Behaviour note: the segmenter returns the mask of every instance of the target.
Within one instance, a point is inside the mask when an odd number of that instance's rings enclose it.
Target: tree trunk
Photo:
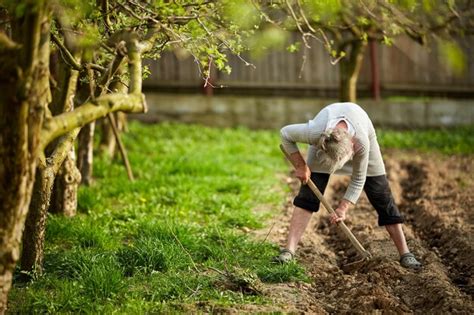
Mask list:
[[[110,123],[106,118],[101,121],[101,140],[100,147],[101,151],[107,154],[111,158],[115,157],[117,150],[117,141]],[[117,112],[110,115],[113,115],[116,123],[117,130],[121,133],[126,132],[127,126],[127,115],[122,112]]]
[[[23,235],[23,243],[21,259],[21,269],[28,272],[32,276],[41,275],[42,271],[43,253],[47,213],[51,203],[51,198],[56,175],[62,166],[68,167],[75,166],[74,160],[64,163],[62,162],[67,160],[67,156],[71,154],[71,148],[79,130],[77,129],[60,138],[55,145],[55,149],[45,162],[43,160],[41,166],[37,168],[32,197]],[[79,181],[78,175],[71,171],[69,172],[77,176],[70,178],[66,177],[69,183],[73,187],[72,192],[76,192]],[[76,199],[76,195],[73,193],[73,206],[75,212]]]
[[[38,168],[36,174],[30,206],[24,229],[21,260],[21,270],[29,272],[31,277],[34,277],[42,273],[43,252],[47,210],[50,204],[51,194],[54,181],[54,175],[51,168]]]
[[[69,179],[69,175],[72,179],[76,178],[75,173],[71,169],[71,174],[62,174],[57,181],[59,184],[56,188],[56,197],[52,198],[53,188],[55,182],[55,178],[73,148],[73,143],[77,134],[77,130],[52,142],[45,151],[48,156],[38,168],[33,191],[32,200],[25,225],[25,230],[23,236],[23,243],[21,259],[21,267],[22,271],[26,271],[25,275],[35,276],[42,274],[43,251],[46,225],[47,213],[50,207],[52,199],[59,201],[65,197],[61,193],[62,184],[65,178]],[[60,62],[57,68],[58,78],[58,87],[54,93],[52,102],[50,107],[52,115],[57,115],[62,113],[71,111],[73,108],[73,100],[77,85],[78,71],[71,68]],[[71,205],[75,206],[76,195],[73,195],[73,201]],[[74,190],[74,180],[69,180],[72,184]],[[66,167],[72,163],[74,166],[74,162],[69,162]],[[75,208],[71,211],[75,212]]]
[[[88,185],[92,184],[93,162],[93,148],[94,138],[95,122],[91,122],[83,127],[79,133],[78,154],[78,168],[80,172],[82,178],[81,183]]]
[[[62,165],[55,179],[51,204],[49,209],[51,213],[61,214],[68,217],[76,216],[77,204],[77,193],[79,185],[81,181],[81,175],[79,170],[76,165],[75,149],[72,148]]]
[[[36,170],[37,160],[41,161],[41,166],[45,166],[44,171],[48,171],[48,167],[52,167],[53,174],[57,173],[60,163],[47,161],[53,159],[64,159],[64,154],[70,150],[71,139],[76,137],[81,126],[115,111],[146,112],[147,108],[144,96],[141,92],[142,88],[141,54],[153,44],[145,45],[140,44],[134,35],[126,37],[130,79],[130,94],[115,93],[98,97],[92,102],[87,102],[71,113],[65,113],[52,117],[44,114],[51,99],[49,82],[50,32],[50,14],[47,0],[25,0],[20,2],[8,1],[10,12],[16,12],[9,22],[12,26],[12,39],[0,32],[0,192],[0,315],[5,312],[14,268],[19,257],[21,239],[31,199]],[[44,151],[47,145],[60,136],[64,139],[59,144],[47,160]],[[40,173],[37,185],[49,186],[47,174]],[[124,57],[117,54],[117,66]],[[110,67],[110,75],[113,76],[115,67]],[[47,196],[40,196],[44,200],[48,200]],[[41,200],[42,205],[48,203]],[[19,5],[23,6],[18,10]]]
[[[81,175],[76,165],[76,156],[74,147],[71,142],[70,150],[65,156],[65,161],[58,159],[55,163],[63,163],[56,176],[54,183],[49,211],[53,213],[60,214],[70,217],[76,215],[77,203],[77,192],[78,186],[81,180]],[[74,98],[76,93],[79,71],[73,69],[64,63],[60,63],[60,75],[59,82],[61,86],[53,99],[52,112],[56,115],[65,112],[71,112],[74,108]],[[75,59],[79,62],[81,54],[73,47],[68,47],[70,51],[74,52]],[[69,139],[74,142],[75,138]]]
[[[103,119],[100,121],[101,131],[101,137],[100,148],[101,152],[105,153],[108,157],[112,158],[115,156],[116,150],[116,139],[114,134],[110,123],[108,119]]]
[[[11,284],[13,271],[19,256],[22,233],[29,206],[36,168],[44,110],[50,100],[49,87],[49,16],[44,1],[29,2],[23,16],[12,22],[12,32],[14,41],[10,47],[2,47],[0,57],[0,66],[2,74],[0,78],[0,132],[0,286],[0,315],[6,311],[8,294]]]
[[[111,159],[115,156],[117,148],[117,142],[111,125],[108,119],[101,119],[101,141],[100,148],[102,152],[105,152]],[[120,133],[126,130],[126,114],[121,112],[111,113],[115,119],[117,129]],[[128,89],[126,85],[119,80],[114,80],[110,85],[110,89],[115,93],[127,93]],[[122,69],[118,69],[118,74],[123,73]]]
[[[354,41],[348,44],[348,49],[344,50],[347,57],[342,59],[339,64],[340,78],[340,90],[339,97],[340,101],[345,102],[356,102],[357,94],[357,82],[360,71],[362,64],[364,53],[367,46],[367,42],[359,40],[358,41]]]

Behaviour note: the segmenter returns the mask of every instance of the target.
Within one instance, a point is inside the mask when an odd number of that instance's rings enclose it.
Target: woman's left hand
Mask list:
[[[330,222],[333,224],[338,224],[336,223],[341,222],[345,220],[346,218],[346,211],[348,210],[342,210],[344,209],[337,208],[335,211],[335,213],[331,214],[330,218]]]
[[[330,215],[330,221],[332,224],[336,224],[345,220],[346,218],[346,213],[349,209],[352,204],[352,203],[347,200],[343,199],[342,199],[337,209],[335,209],[335,213]]]

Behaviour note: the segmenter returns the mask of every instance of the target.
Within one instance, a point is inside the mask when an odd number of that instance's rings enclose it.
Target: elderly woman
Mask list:
[[[351,175],[351,180],[343,197],[330,219],[333,224],[345,219],[347,211],[356,203],[363,189],[378,214],[378,224],[385,227],[399,252],[401,265],[407,268],[418,269],[422,266],[408,248],[402,228],[403,219],[394,201],[386,176],[384,164],[372,122],[365,111],[355,103],[334,103],[321,110],[314,119],[304,124],[295,124],[286,126],[280,130],[282,143],[296,167],[296,176],[305,184],[310,178],[323,194],[331,173]],[[294,209],[290,225],[286,248],[282,250],[275,260],[284,263],[293,259],[295,251],[313,212],[318,212],[320,202],[308,186],[302,185],[298,194],[294,199]],[[303,159],[296,143],[307,143],[309,146],[307,162]]]

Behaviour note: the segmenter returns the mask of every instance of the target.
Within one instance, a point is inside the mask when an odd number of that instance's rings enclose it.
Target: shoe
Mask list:
[[[273,260],[274,262],[283,264],[291,262],[294,258],[294,253],[287,249],[282,249],[279,255],[273,258]]]
[[[405,267],[405,268],[417,270],[421,269],[422,265],[415,257],[414,254],[410,253],[405,253],[407,254],[403,254],[400,258],[400,262],[401,266]]]

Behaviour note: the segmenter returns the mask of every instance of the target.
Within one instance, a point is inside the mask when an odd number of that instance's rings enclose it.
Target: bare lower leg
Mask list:
[[[290,224],[289,232],[287,242],[287,249],[294,253],[301,238],[312,216],[312,212],[303,209],[295,206]]]
[[[409,252],[404,233],[403,234],[402,225],[400,224],[393,224],[391,225],[386,225],[385,227],[393,241],[400,255],[400,256]]]

